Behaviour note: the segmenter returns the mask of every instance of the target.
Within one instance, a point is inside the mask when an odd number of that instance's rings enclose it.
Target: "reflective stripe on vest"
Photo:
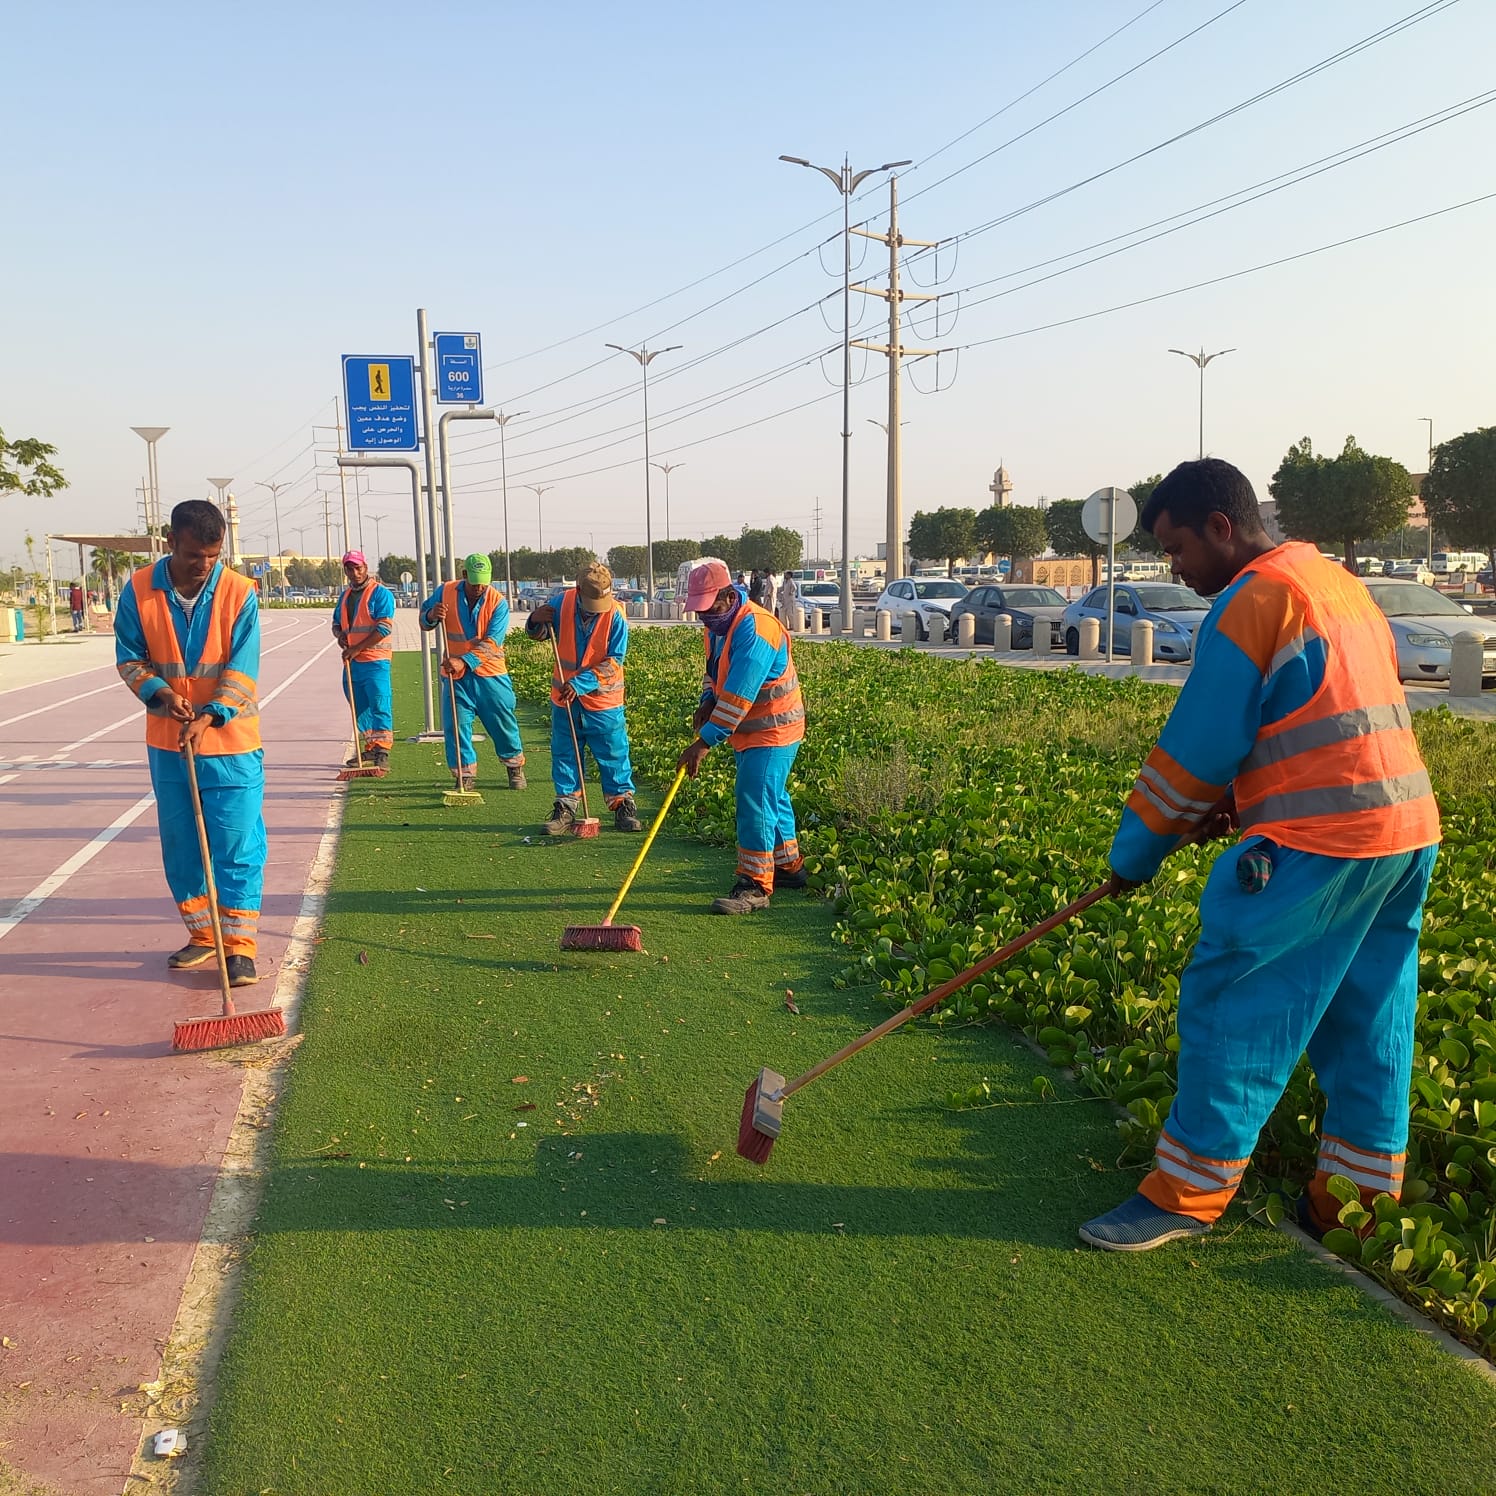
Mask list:
[[[448,652],[454,658],[472,657],[467,666],[478,677],[493,677],[507,674],[507,657],[505,647],[484,637],[503,595],[491,587],[486,587],[475,611],[474,624],[475,636],[471,638],[466,634],[459,599],[464,582],[453,581],[444,584],[442,597],[447,609],[445,624]]]
[[[1326,645],[1325,679],[1312,699],[1283,721],[1263,727],[1236,777],[1234,789],[1241,828],[1298,850],[1346,858],[1365,858],[1405,852],[1435,844],[1439,839],[1438,812],[1397,671],[1395,647],[1386,621],[1361,582],[1304,545],[1289,545],[1267,555],[1250,570],[1300,594],[1309,627]],[[1268,673],[1305,646],[1299,628],[1275,650]]]
[[[622,706],[625,698],[623,666],[607,654],[613,616],[619,605],[613,600],[604,611],[598,614],[587,643],[579,658],[576,652],[578,610],[575,587],[563,592],[560,615],[556,628],[556,641],[560,664],[559,674],[553,660],[552,702],[557,705],[565,705],[559,691],[563,681],[590,669],[596,674],[599,684],[598,690],[577,696],[577,701],[584,709],[598,711]]]
[[[204,756],[246,753],[261,748],[257,691],[255,679],[229,668],[234,628],[247,599],[255,590],[250,582],[226,568],[219,572],[201,657],[192,675],[188,675],[173,621],[168,593],[152,585],[153,565],[136,571],[131,583],[149,655],[149,672],[172,683],[172,689],[197,709],[219,702],[234,709],[236,716],[204,735],[198,752]],[[147,705],[146,741],[149,746],[172,752],[180,751],[180,723],[164,712]]]
[[[788,634],[776,618],[758,605],[745,602],[742,606],[754,615],[753,621],[760,638],[786,651],[785,671],[762,685],[752,703],[743,703],[726,693],[733,641],[741,620],[735,620],[731,631],[726,638],[717,663],[713,689],[717,698],[711,719],[731,729],[729,740],[734,749],[777,746],[800,741],[804,735],[805,710]]]
[[[355,662],[365,662],[391,659],[392,651],[390,636],[377,633],[378,621],[374,620],[369,610],[369,602],[375,587],[371,580],[358,590],[358,602],[350,620],[348,603],[353,594],[352,589],[345,589],[337,605],[336,615],[343,637],[355,645],[351,658]]]

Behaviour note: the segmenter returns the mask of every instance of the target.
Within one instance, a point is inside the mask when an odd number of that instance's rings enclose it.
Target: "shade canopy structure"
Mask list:
[[[142,535],[49,534],[45,538],[49,541],[66,543],[124,553],[148,553],[151,547],[151,537]]]

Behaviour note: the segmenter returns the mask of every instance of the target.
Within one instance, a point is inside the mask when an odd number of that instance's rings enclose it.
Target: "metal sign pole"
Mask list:
[[[1110,664],[1114,659],[1115,590],[1116,488],[1107,488],[1105,502],[1108,578],[1108,612],[1106,661]]]
[[[431,417],[433,356],[428,334],[427,311],[421,307],[417,312],[420,386],[421,427],[427,491],[427,506],[433,563],[441,580],[453,580],[455,575],[450,554],[445,559],[445,568],[441,553],[437,490],[436,458]],[[425,584],[423,580],[420,584],[424,592]]]
[[[449,438],[447,428],[448,422],[455,419],[484,420],[495,420],[498,414],[490,408],[445,411],[439,419],[437,432],[441,489],[444,503],[445,540],[448,556],[455,566],[455,553],[453,549],[453,503],[450,470]]]

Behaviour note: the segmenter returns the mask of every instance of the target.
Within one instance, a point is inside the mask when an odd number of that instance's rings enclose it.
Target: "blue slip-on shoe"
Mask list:
[[[1188,1216],[1164,1210],[1140,1194],[1136,1194],[1127,1201],[1110,1211],[1087,1222],[1079,1228],[1079,1237],[1088,1244],[1105,1250],[1136,1252],[1147,1251],[1178,1239],[1201,1236],[1211,1231],[1211,1225]]]

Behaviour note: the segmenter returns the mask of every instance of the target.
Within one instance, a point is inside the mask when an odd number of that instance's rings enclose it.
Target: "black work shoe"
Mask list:
[[[174,970],[191,969],[215,959],[215,949],[213,945],[203,945],[190,943],[169,955],[167,959],[168,968]]]
[[[639,832],[642,828],[642,823],[638,815],[635,801],[632,795],[627,795],[614,806],[615,829],[622,832]]]
[[[558,797],[554,804],[550,818],[543,824],[543,829],[547,835],[561,835],[567,833],[577,822],[579,818],[578,814],[579,802]]]
[[[358,755],[356,754],[346,759],[343,767],[348,768],[357,768],[361,766],[368,766],[368,760],[367,756],[361,761]]]
[[[509,766],[507,771],[509,789],[516,791],[524,791],[527,787],[527,780],[523,766]]]
[[[454,776],[454,787],[458,792],[467,793],[475,792],[476,786],[476,773],[461,773]]]
[[[365,756],[365,765],[387,771],[389,763],[389,751],[381,747],[372,748]]]
[[[805,889],[808,885],[808,875],[805,869],[802,867],[791,871],[777,867],[774,876],[774,889]]]
[[[769,907],[770,898],[758,883],[750,879],[739,877],[729,895],[715,899],[710,907],[712,913],[726,915],[748,914]]]
[[[230,987],[237,987],[255,984],[259,980],[253,959],[243,955],[228,955],[227,960],[228,979]]]

